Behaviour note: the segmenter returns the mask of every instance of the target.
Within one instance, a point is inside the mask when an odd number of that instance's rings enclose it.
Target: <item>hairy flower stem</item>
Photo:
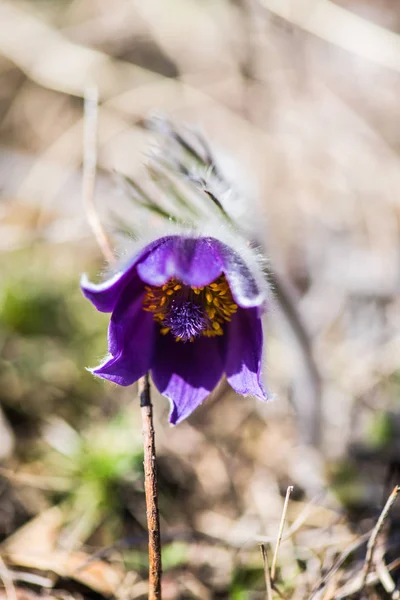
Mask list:
[[[144,450],[144,466],[145,488],[147,522],[149,541],[149,591],[148,596],[149,600],[161,600],[161,577],[162,573],[160,528],[158,504],[158,492],[156,459],[155,436],[150,389],[149,375],[147,374],[138,381],[139,388],[140,402],[142,418],[142,426]]]

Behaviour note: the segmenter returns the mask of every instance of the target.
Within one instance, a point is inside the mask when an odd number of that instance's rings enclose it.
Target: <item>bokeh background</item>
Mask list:
[[[274,598],[326,600],[360,594],[367,539],[399,474],[400,240],[399,234],[400,148],[400,5],[387,0],[76,0],[0,0],[0,482],[1,594],[9,598],[146,598],[147,561],[140,418],[136,387],[123,389],[95,379],[85,370],[106,353],[107,316],[98,314],[79,293],[80,273],[101,274],[106,265],[84,215],[81,188],[84,89],[93,83],[99,90],[97,208],[105,228],[117,245],[117,229],[126,222],[135,230],[136,206],[127,199],[114,171],[141,182],[147,177],[144,165],[155,138],[143,125],[150,114],[163,114],[178,126],[200,130],[255,216],[258,231],[277,281],[266,321],[267,348],[264,374],[277,400],[266,405],[234,395],[223,384],[186,423],[170,428],[167,401],[154,393],[164,549],[164,598],[256,599],[266,597],[260,542],[266,543],[272,559],[287,486],[293,485],[278,562]],[[364,594],[368,598],[398,598],[399,523],[395,506],[379,539]]]

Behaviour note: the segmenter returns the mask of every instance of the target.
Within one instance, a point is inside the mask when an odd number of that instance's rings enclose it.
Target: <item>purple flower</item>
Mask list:
[[[233,389],[243,395],[251,394],[262,400],[268,399],[260,378],[263,337],[261,317],[265,296],[252,271],[240,255],[229,246],[214,238],[171,235],[159,239],[146,246],[124,270],[102,284],[92,284],[84,276],[81,285],[84,294],[100,312],[111,312],[108,339],[110,356],[99,366],[91,370],[94,374],[123,386],[129,386],[150,370],[155,387],[173,403],[170,420],[174,425],[187,417],[215,387],[224,373]]]

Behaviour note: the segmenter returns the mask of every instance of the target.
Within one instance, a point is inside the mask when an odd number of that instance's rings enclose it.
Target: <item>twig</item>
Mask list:
[[[305,523],[311,514],[312,510],[318,503],[322,497],[322,494],[319,494],[312,498],[309,502],[292,524],[287,530],[281,541],[285,541],[291,538],[294,534],[298,532]],[[271,536],[266,536],[256,535],[255,541],[262,543],[268,543],[272,542],[274,538]]]
[[[400,41],[393,32],[353,13],[332,0],[326,0],[318,6],[317,14],[310,20],[308,10],[295,0],[291,0],[284,3],[271,0],[260,0],[260,5],[270,13],[283,19],[311,34],[362,58],[366,59],[377,65],[399,71],[399,65]],[[366,39],[370,40],[368,44],[362,42]]]
[[[160,525],[159,520],[156,457],[155,440],[150,391],[149,375],[147,374],[138,381],[139,388],[140,402],[142,417],[143,440],[144,446],[144,463],[145,485],[146,507],[149,541],[149,592],[148,596],[149,600],[161,600],[161,579],[162,571]]]
[[[6,592],[7,600],[17,600],[17,595],[12,576],[0,555],[0,577],[3,582],[4,586]]]
[[[383,526],[396,499],[400,491],[400,486],[396,486],[393,490],[388,499],[373,530],[373,531],[367,545],[367,551],[362,573],[362,582],[361,589],[365,586],[370,568],[372,563],[373,554],[376,544],[378,536],[381,531]]]
[[[392,599],[395,592],[400,593],[396,589],[396,585],[385,563],[384,557],[386,551],[385,546],[381,545],[376,549],[374,561],[375,565],[375,571],[383,587],[387,593],[392,595]]]
[[[312,513],[312,509],[316,507],[322,499],[324,494],[319,493],[310,500],[302,511],[294,521],[288,529],[285,535],[283,536],[282,541],[288,539],[294,535],[303,525],[311,514]]]
[[[344,586],[335,592],[335,600],[341,600],[349,597],[359,592],[363,589],[361,577],[354,578],[348,583]],[[373,586],[380,582],[379,577],[377,573],[369,573],[364,587]],[[387,566],[389,572],[396,570],[400,567],[400,560],[398,557]]]
[[[276,569],[278,554],[283,535],[283,532],[290,496],[294,488],[293,486],[288,486],[286,493],[280,524],[279,529],[278,536],[272,563],[271,570],[271,580],[274,581],[276,573]]]
[[[362,545],[363,545],[368,538],[371,532],[368,532],[350,544],[342,553],[331,568],[321,579],[316,586],[311,596],[311,600],[313,600],[321,589],[324,586],[328,585],[330,580],[341,567],[350,555]]]
[[[100,220],[94,204],[94,196],[97,160],[97,131],[98,109],[98,91],[96,87],[91,87],[86,90],[84,105],[84,130],[83,153],[83,184],[82,189],[83,201],[88,221],[91,228],[105,259],[112,265],[115,261],[115,256],[109,239],[105,232]]]
[[[22,571],[15,571],[8,568],[12,581],[26,583],[42,588],[50,588],[54,587],[55,581],[55,577],[47,577],[33,573]]]
[[[272,600],[273,596],[272,595],[272,589],[270,572],[269,567],[267,554],[266,549],[264,544],[260,544],[260,549],[263,561],[264,574],[265,578],[266,592],[266,600]]]

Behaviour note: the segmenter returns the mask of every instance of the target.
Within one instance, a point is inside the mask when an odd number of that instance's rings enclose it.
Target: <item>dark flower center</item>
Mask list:
[[[208,286],[196,288],[185,285],[176,279],[172,279],[162,286],[146,286],[143,304],[144,310],[153,313],[155,321],[160,324],[160,332],[165,335],[170,332],[177,341],[192,341],[200,335],[211,337],[224,334],[224,324],[229,321],[238,308],[232,297],[231,291],[224,275],[222,275]]]
[[[209,319],[206,313],[202,307],[189,300],[179,301],[181,300],[173,300],[171,304],[168,312],[164,320],[164,325],[169,328],[174,337],[184,341],[188,341],[197,336],[209,326]]]

